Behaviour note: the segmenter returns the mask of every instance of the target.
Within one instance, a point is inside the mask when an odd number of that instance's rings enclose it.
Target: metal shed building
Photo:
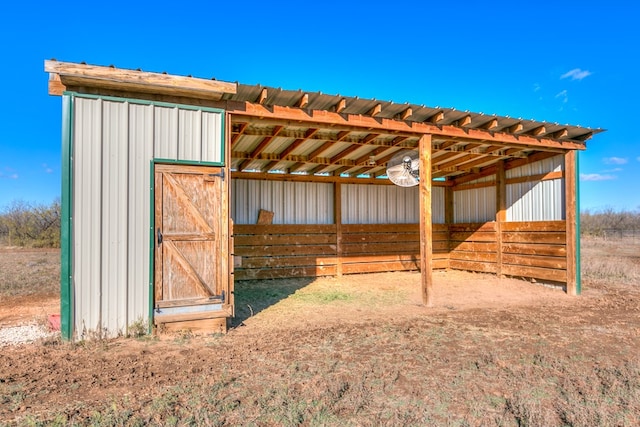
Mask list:
[[[407,104],[295,91],[83,64],[45,61],[45,71],[50,72],[49,94],[63,96],[62,268],[61,299],[62,331],[65,338],[125,333],[132,323],[152,321],[158,327],[223,329],[232,314],[234,280],[412,270],[421,270],[424,303],[430,305],[432,269],[459,269],[530,278],[562,285],[570,295],[579,293],[578,152],[599,129],[594,129]],[[409,188],[395,187],[386,177],[386,163],[405,149],[419,152],[420,185]],[[260,209],[273,213],[271,222],[257,224]]]

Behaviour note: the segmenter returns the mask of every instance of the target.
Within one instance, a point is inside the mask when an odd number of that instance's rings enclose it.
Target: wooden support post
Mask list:
[[[445,215],[445,222],[447,226],[448,257],[447,260],[447,270],[451,269],[450,268],[451,242],[451,226],[454,222],[454,195],[453,186],[446,186],[445,189],[445,199],[444,203]]]
[[[424,135],[420,138],[419,145],[419,171],[420,176],[419,191],[420,223],[421,283],[423,304],[429,308],[433,305],[432,259],[432,216],[431,197],[432,178],[431,173],[432,169],[431,160],[431,135]]]
[[[506,177],[504,164],[504,160],[500,160],[497,165],[496,176],[496,219],[497,253],[497,274],[499,277],[503,277],[502,270],[502,256],[503,252],[502,241],[502,223],[506,221],[506,211],[507,207],[506,196]]]
[[[343,253],[342,246],[342,233],[341,206],[341,185],[338,181],[334,185],[334,219],[336,226],[336,253],[337,257],[336,273],[338,277],[342,277],[342,257]]]
[[[566,248],[567,258],[566,269],[567,277],[566,290],[568,295],[579,295],[579,289],[578,274],[579,262],[578,257],[579,251],[578,228],[577,224],[578,220],[577,204],[578,200],[577,189],[577,173],[576,169],[577,159],[577,151],[571,150],[565,154],[564,165],[565,171],[565,207],[566,229]]]

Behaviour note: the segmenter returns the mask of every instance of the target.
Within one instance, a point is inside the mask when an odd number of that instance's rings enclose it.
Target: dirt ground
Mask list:
[[[567,296],[563,291],[527,281],[463,272],[434,272],[434,308],[422,307],[418,273],[404,272],[307,279],[240,282],[236,284],[238,317],[228,334],[195,336],[187,333],[151,338],[126,338],[69,344],[57,340],[0,348],[0,423],[30,424],[42,421],[64,424],[129,425],[160,424],[249,425],[640,425],[640,283],[588,283],[579,297]],[[57,310],[58,298],[50,295],[17,296],[0,300],[0,327],[18,324]]]

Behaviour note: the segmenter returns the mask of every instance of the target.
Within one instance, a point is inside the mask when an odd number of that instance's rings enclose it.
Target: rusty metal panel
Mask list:
[[[494,221],[497,212],[496,205],[496,190],[495,186],[491,186],[465,190],[454,191],[454,223],[468,223]]]
[[[379,224],[402,223],[419,223],[419,208],[418,187],[412,187],[406,188],[388,185],[343,184],[341,193],[342,217],[342,224]]]
[[[238,179],[233,179],[231,183],[231,214],[235,224],[256,224],[259,210],[262,209],[274,212],[273,224],[334,224],[334,188],[332,183],[293,182]]]

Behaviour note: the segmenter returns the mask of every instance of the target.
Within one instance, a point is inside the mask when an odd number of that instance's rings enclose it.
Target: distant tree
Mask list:
[[[621,210],[617,211],[612,208],[607,208],[600,211],[594,211],[586,210],[581,213],[581,234],[586,235],[604,237],[608,235],[617,233],[620,234],[631,231],[636,232],[640,232],[640,209],[635,211]]]
[[[38,204],[33,204],[20,200],[15,200],[2,210],[0,217],[0,235],[3,235],[7,243],[11,245],[22,246],[45,247],[60,247],[60,231],[61,207],[60,200],[56,199],[50,205]]]

